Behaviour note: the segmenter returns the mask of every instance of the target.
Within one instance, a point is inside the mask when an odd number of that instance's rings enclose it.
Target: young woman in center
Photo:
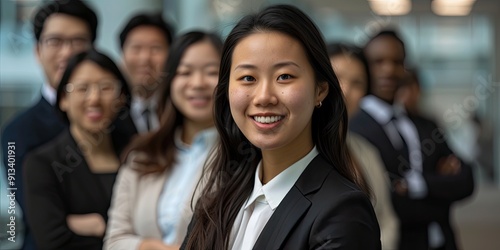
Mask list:
[[[227,38],[223,48],[219,81],[215,94],[215,125],[219,132],[221,141],[217,149],[217,154],[209,163],[208,180],[197,204],[187,236],[181,248],[190,249],[380,249],[380,231],[369,197],[359,186],[364,183],[353,167],[346,147],[347,113],[339,83],[332,69],[322,36],[310,18],[298,9],[287,5],[270,6],[257,14],[247,16],[238,22]]]
[[[193,31],[176,38],[166,63],[165,76],[160,94],[160,128],[151,133],[142,135],[132,142],[127,158],[127,162],[120,171],[115,186],[109,216],[109,221],[104,242],[104,249],[138,249],[142,250],[151,249],[159,250],[178,249],[184,238],[193,212],[190,205],[197,183],[201,176],[203,165],[218,138],[213,119],[213,95],[218,78],[222,41],[215,34]]]

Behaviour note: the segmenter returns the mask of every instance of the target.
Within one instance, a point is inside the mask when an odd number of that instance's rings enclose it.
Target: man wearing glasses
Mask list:
[[[80,0],[56,0],[48,3],[37,10],[33,20],[34,37],[36,38],[35,53],[38,61],[42,67],[45,77],[45,81],[42,87],[40,100],[28,109],[15,116],[2,131],[2,146],[3,163],[7,171],[7,176],[15,174],[15,180],[11,186],[8,182],[8,188],[16,188],[15,197],[22,210],[24,206],[23,183],[23,173],[22,169],[24,157],[28,152],[52,139],[63,130],[65,126],[61,118],[57,116],[54,107],[56,100],[56,90],[67,64],[68,59],[75,54],[91,48],[95,40],[98,21],[95,12]],[[23,249],[36,249],[34,240],[25,222],[25,239]],[[11,145],[15,146],[15,161],[8,159],[8,149],[12,149]],[[22,211],[16,211],[17,216]]]

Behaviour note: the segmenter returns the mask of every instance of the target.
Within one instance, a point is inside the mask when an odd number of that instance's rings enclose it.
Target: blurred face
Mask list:
[[[213,106],[213,93],[218,81],[220,57],[219,53],[209,41],[202,41],[191,45],[187,49],[182,57],[177,70],[176,75],[172,82],[171,89],[171,95],[172,101],[175,106],[183,115],[186,121],[205,127],[213,125],[213,119],[212,114]]]
[[[80,19],[69,15],[61,14],[52,14],[45,21],[39,41],[36,46],[36,56],[43,69],[49,84],[55,89],[56,89],[66,67],[68,59],[73,55],[83,51],[91,47],[91,35],[87,23]]]
[[[316,105],[325,98],[328,92],[327,84],[323,84],[321,88],[317,86],[313,69],[300,42],[284,34],[277,32],[263,32],[250,35],[240,41],[236,46],[233,52],[229,83],[229,100],[231,113],[238,127],[254,146],[264,150],[309,148],[313,146],[311,130],[311,118]]]
[[[349,118],[359,110],[359,104],[362,98],[367,92],[367,88],[368,84],[367,77],[364,67],[363,63],[355,58],[347,55],[339,55],[330,58],[333,68],[339,80],[340,85],[346,100],[347,107]]]
[[[66,112],[71,125],[77,132],[88,134],[94,134],[105,131],[109,126],[116,116],[123,104],[123,96],[120,96],[121,84],[118,80],[112,73],[105,70],[96,64],[90,61],[84,61],[76,67],[66,87],[66,93],[62,98],[60,102],[61,109]]]
[[[397,40],[392,37],[386,36],[381,36],[372,41],[365,49],[366,55],[370,68],[372,82],[371,91],[374,95],[388,102],[392,103],[394,99],[395,94],[400,83],[404,77],[404,53],[402,45]]]
[[[168,55],[169,45],[164,33],[161,29],[153,26],[138,26],[129,32],[123,47],[123,61],[130,78],[132,86],[132,91],[136,94],[145,98],[149,98],[158,87],[159,79]]]
[[[421,93],[420,90],[418,83],[412,78],[407,79],[408,83],[400,87],[397,92],[396,98],[397,102],[398,102],[404,105],[405,107],[410,113],[418,111],[419,101]]]

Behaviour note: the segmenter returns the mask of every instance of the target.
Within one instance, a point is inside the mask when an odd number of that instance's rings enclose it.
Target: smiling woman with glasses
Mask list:
[[[58,87],[57,94],[57,109],[70,127],[52,141],[28,155],[25,164],[26,213],[35,236],[41,249],[102,249],[102,239],[106,226],[108,209],[110,204],[112,189],[120,163],[119,154],[134,132],[132,121],[128,115],[130,103],[130,93],[125,79],[115,63],[108,57],[94,50],[81,53],[70,59]]]
[[[93,89],[97,89],[100,95],[104,98],[115,98],[119,96],[121,89],[120,82],[113,80],[104,80],[99,82],[91,83],[83,82],[67,83],[65,91],[68,93],[73,92],[75,96],[80,97],[86,97],[91,94]]]

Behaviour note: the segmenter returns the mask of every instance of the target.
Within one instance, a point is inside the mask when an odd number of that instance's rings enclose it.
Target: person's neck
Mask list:
[[[80,129],[73,125],[70,125],[70,132],[81,149],[83,154],[86,155],[93,154],[91,155],[108,154],[114,153],[114,150],[111,138],[110,133],[105,131],[101,131],[94,133]]]
[[[214,126],[213,122],[207,123],[199,123],[191,121],[186,119],[183,124],[182,129],[181,139],[185,144],[190,145],[191,145],[193,141],[195,136],[200,132],[204,130]]]
[[[155,92],[154,91],[144,90],[146,89],[142,87],[138,87],[134,90],[133,94],[135,98],[138,98],[144,101],[146,101],[150,100],[153,96]]]
[[[373,95],[376,97],[386,103],[392,106],[394,103],[394,98],[390,99],[383,98],[379,96],[377,96]]]
[[[266,184],[279,174],[298,161],[304,157],[313,149],[314,145],[311,138],[311,140],[304,144],[300,145],[292,145],[285,147],[273,150],[268,150],[262,151],[262,172],[258,174],[260,174],[260,179],[262,184]]]

